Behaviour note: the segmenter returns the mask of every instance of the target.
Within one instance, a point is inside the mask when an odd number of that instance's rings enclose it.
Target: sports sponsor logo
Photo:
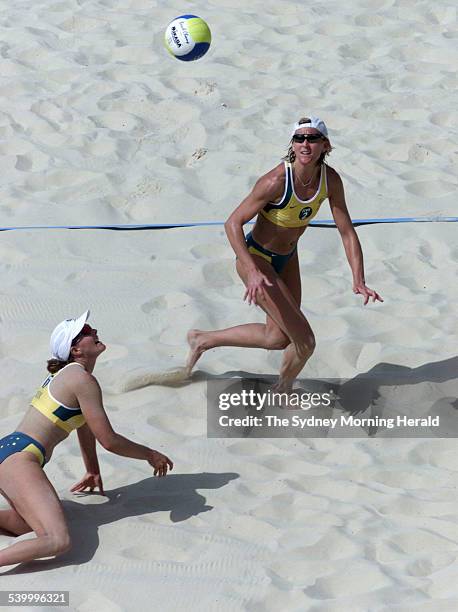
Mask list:
[[[312,213],[312,208],[307,206],[307,207],[302,208],[299,214],[299,219],[302,220],[309,217]]]
[[[182,45],[178,37],[176,30],[176,26],[172,26],[171,30],[171,34],[172,38],[177,46],[179,47],[183,46]]]

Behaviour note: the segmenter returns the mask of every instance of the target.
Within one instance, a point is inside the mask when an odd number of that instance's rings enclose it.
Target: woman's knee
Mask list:
[[[52,552],[52,554],[56,556],[61,555],[69,551],[71,547],[71,539],[69,533],[53,534],[49,535],[50,541],[50,545]]]
[[[266,348],[270,350],[284,350],[291,342],[288,336],[278,329],[279,330],[268,331],[266,335]]]
[[[313,353],[315,349],[316,345],[315,337],[312,331],[309,329],[304,331],[300,338],[295,343],[298,356],[302,359],[308,359]]]

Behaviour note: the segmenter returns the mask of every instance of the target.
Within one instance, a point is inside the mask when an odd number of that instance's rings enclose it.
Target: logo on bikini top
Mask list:
[[[312,213],[313,211],[311,207],[307,206],[307,207],[302,208],[299,214],[299,219],[302,220],[309,217]]]

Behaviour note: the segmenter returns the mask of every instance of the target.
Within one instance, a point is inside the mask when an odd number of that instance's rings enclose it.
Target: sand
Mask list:
[[[337,230],[310,228],[299,245],[304,310],[317,336],[317,348],[303,376],[353,379],[360,375],[381,376],[385,399],[428,410],[445,396],[449,404],[447,426],[426,438],[390,439],[386,434],[356,439],[323,438],[209,439],[206,434],[206,382],[227,375],[274,375],[279,369],[280,353],[232,348],[214,349],[203,356],[191,381],[183,377],[188,328],[214,329],[263,319],[261,311],[242,302],[243,289],[234,269],[234,256],[221,226],[138,232],[35,230],[0,232],[1,435],[13,431],[45,373],[49,333],[58,321],[91,308],[91,320],[108,346],[96,367],[109,417],[118,432],[169,454],[177,467],[165,480],[154,479],[146,463],[98,452],[107,495],[72,495],[68,490],[84,473],[75,434],[57,448],[46,472],[63,500],[75,546],[64,557],[21,566],[2,576],[2,590],[70,590],[70,609],[81,611],[141,609],[227,611],[443,611],[456,609],[458,460],[451,432],[456,431],[457,260],[455,223],[368,225],[357,230],[364,250],[367,284],[381,293],[386,302],[365,307],[351,291],[351,278]],[[3,163],[0,209],[2,226],[179,223],[224,220],[254,184],[285,153],[292,122],[313,112],[327,121],[334,150],[328,162],[343,176],[351,217],[451,216],[457,213],[456,9],[451,2],[398,1],[298,2],[189,2],[185,10],[205,17],[213,32],[213,45],[205,58],[187,65],[167,56],[160,39],[166,24],[185,9],[177,2],[48,2],[22,2],[2,12],[0,147]],[[324,204],[318,218],[330,219],[329,207]],[[1,535],[1,547],[14,540]]]

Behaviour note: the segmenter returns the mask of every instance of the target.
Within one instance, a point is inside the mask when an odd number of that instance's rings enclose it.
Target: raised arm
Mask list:
[[[373,303],[377,300],[383,302],[383,299],[379,296],[377,292],[367,287],[365,281],[363,255],[359,239],[351,220],[346,204],[343,183],[338,173],[331,168],[328,168],[328,190],[330,206],[334,221],[341,237],[347,258],[352,272],[353,280],[353,289],[354,293],[363,295],[364,299],[364,305],[366,305],[371,297]]]
[[[154,475],[165,476],[168,470],[173,468],[173,463],[166,456],[159,452],[130,440],[114,431],[104,409],[101,389],[95,377],[82,371],[75,383],[75,393],[89,429],[102,446],[110,452],[122,456],[146,460],[154,469]]]

